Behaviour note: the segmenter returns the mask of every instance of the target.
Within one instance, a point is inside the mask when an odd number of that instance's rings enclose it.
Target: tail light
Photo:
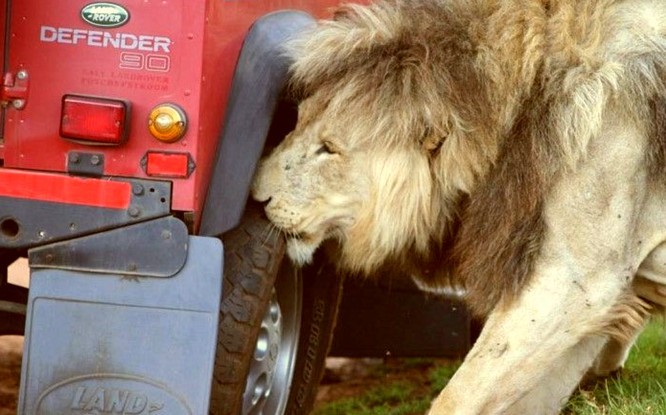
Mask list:
[[[124,142],[127,136],[129,112],[128,105],[125,101],[100,98],[69,95],[64,95],[62,103],[60,130],[60,136],[89,144],[106,145],[118,145]]]

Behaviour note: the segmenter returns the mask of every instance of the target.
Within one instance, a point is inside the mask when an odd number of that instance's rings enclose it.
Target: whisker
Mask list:
[[[269,226],[264,230],[262,236],[261,234],[262,245],[266,245],[268,241],[269,241],[273,231],[274,226],[272,222],[269,222]]]
[[[271,222],[270,226],[268,227],[264,241],[264,244],[267,244],[273,237],[276,233],[278,234],[281,232],[279,228]]]

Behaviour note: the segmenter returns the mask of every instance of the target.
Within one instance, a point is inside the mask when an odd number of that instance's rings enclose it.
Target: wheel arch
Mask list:
[[[208,236],[219,235],[237,226],[241,219],[249,195],[251,182],[271,129],[275,127],[276,114],[280,114],[281,98],[288,79],[289,58],[283,53],[282,46],[287,39],[314,24],[315,19],[303,11],[285,10],[263,16],[252,25],[244,41],[235,70],[223,127],[220,133],[210,184],[206,195],[199,234]]]

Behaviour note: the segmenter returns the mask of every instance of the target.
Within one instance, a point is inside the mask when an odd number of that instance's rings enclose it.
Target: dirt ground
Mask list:
[[[15,415],[18,396],[18,390],[19,384],[23,342],[23,338],[19,336],[0,336],[0,415]],[[26,258],[21,258],[8,268],[9,283],[27,287],[29,282],[29,270]]]
[[[319,389],[316,406],[336,400],[357,395],[365,391],[372,385],[378,385],[387,379],[383,376],[376,376],[380,366],[385,365],[380,359],[329,359],[327,363],[327,374]],[[0,415],[15,415],[17,402],[23,341],[22,337],[16,336],[0,336]],[[416,369],[411,376],[418,376],[424,371]],[[402,376],[410,377],[410,374],[402,372]]]
[[[326,371],[319,388],[315,405],[315,409],[326,403],[359,395],[366,391],[374,385],[375,381],[379,382],[384,381],[383,376],[378,376],[382,370],[386,366],[382,359],[359,359],[337,358],[328,358]]]
[[[0,339],[0,415],[16,415],[17,392],[19,385],[21,358],[21,352],[23,344],[23,337],[15,336],[2,336]]]

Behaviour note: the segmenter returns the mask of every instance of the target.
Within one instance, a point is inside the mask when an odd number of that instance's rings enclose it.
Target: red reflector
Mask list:
[[[126,182],[113,181],[45,173],[30,172],[7,169],[0,169],[0,197],[6,197],[90,206],[114,209],[126,209],[130,206],[131,198],[131,185]]]
[[[60,136],[67,138],[85,142],[91,144],[116,145],[121,144],[126,137],[126,124],[128,112],[126,103],[124,101],[69,95],[63,96],[60,130]]]
[[[188,153],[171,153],[149,152],[146,157],[146,175],[151,176],[185,178],[189,176],[190,172],[190,157]]]

